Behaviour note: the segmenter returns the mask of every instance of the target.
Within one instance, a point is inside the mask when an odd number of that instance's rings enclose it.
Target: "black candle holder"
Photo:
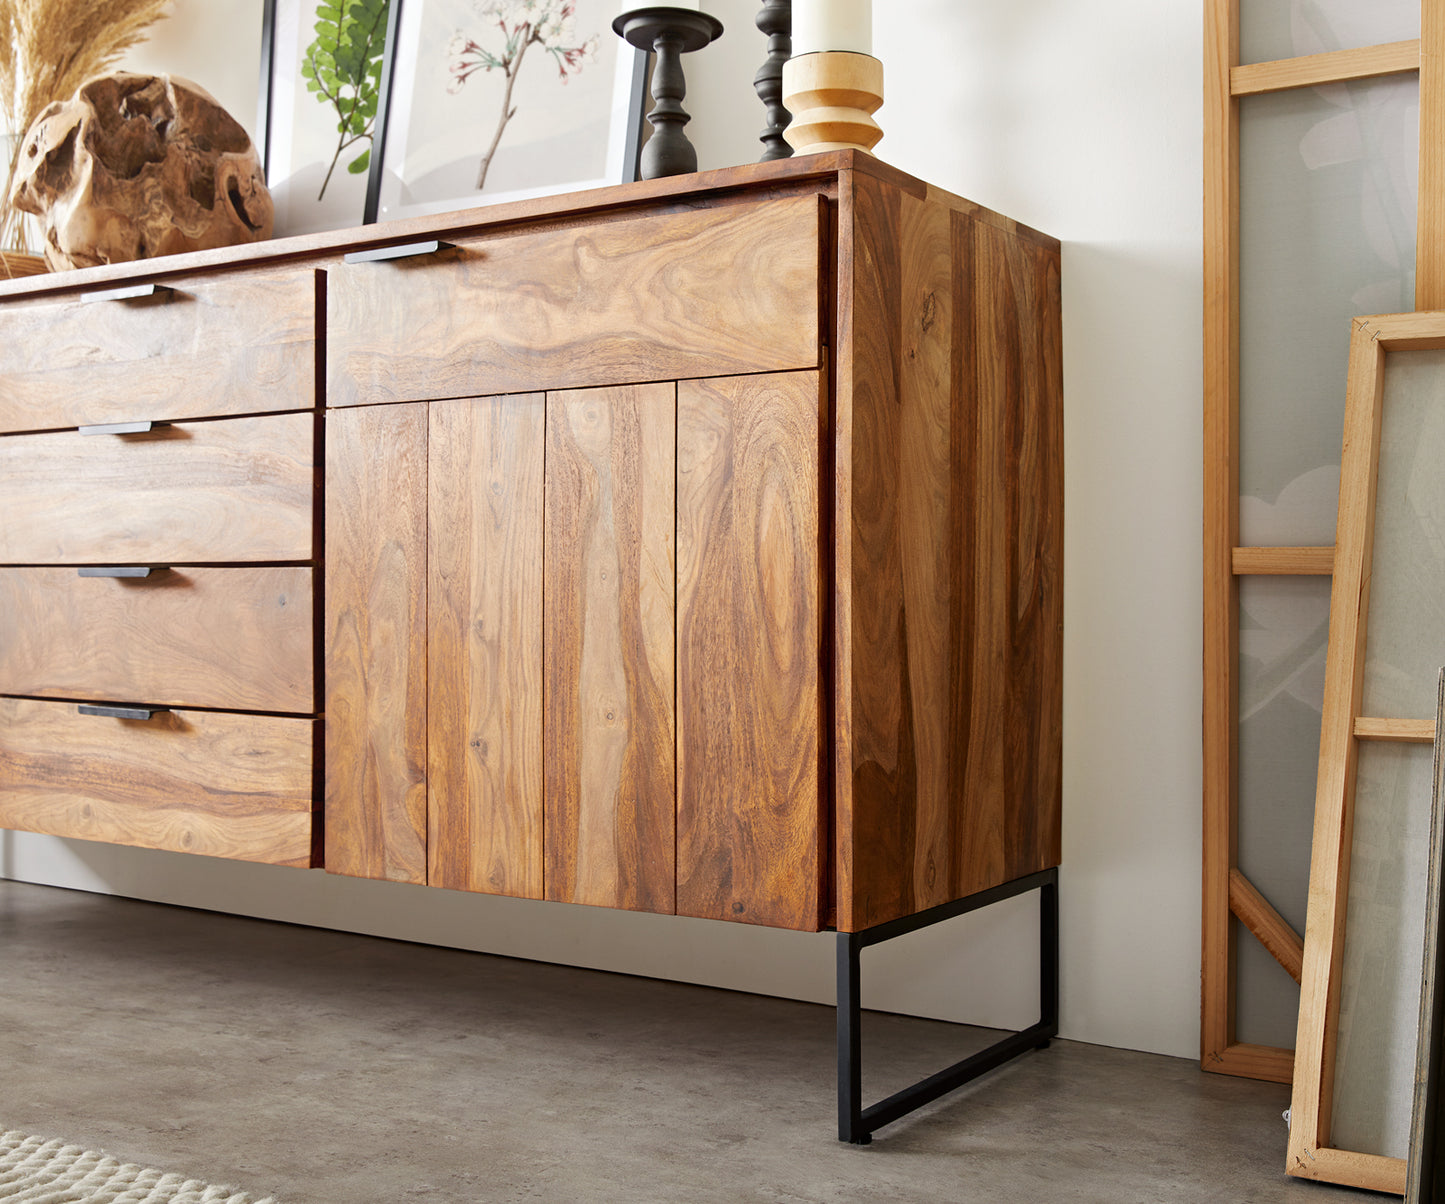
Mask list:
[[[723,25],[714,17],[694,10],[663,6],[627,11],[613,21],[613,30],[632,46],[656,53],[652,82],[653,110],[647,117],[654,131],[641,153],[640,178],[649,179],[697,171],[696,151],[682,129],[691,119],[682,106],[686,88],[680,55],[704,48],[723,33]]]
[[[782,102],[783,85],[782,81],[783,65],[791,56],[791,0],[765,0],[764,6],[754,19],[758,29],[768,37],[768,58],[755,76],[754,87],[767,112],[768,124],[758,137],[765,147],[760,162],[790,157],[795,153],[783,135],[791,120],[791,115]]]

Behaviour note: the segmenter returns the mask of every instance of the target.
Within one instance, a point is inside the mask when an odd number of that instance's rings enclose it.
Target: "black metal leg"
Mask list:
[[[862,1106],[861,1085],[861,1030],[860,947],[854,934],[840,933],[837,937],[837,981],[838,1099],[839,1141],[865,1145],[871,1141],[871,1134],[860,1128]]]
[[[873,1132],[1032,1049],[1046,1048],[1057,1033],[1059,1002],[1059,913],[1056,869],[1049,869],[931,910],[854,933],[837,934],[838,1140],[854,1144],[869,1144]],[[863,1108],[861,1086],[860,989],[862,948],[926,927],[1034,889],[1040,889],[1040,987],[1041,1021],[869,1107]]]

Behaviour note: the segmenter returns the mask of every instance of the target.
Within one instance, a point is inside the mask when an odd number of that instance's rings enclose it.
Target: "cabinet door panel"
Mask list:
[[[551,394],[547,401],[546,525],[546,894],[549,899],[669,913],[674,910],[674,517],[676,446],[676,386],[668,384]]]
[[[678,913],[816,931],[821,923],[820,673],[821,605],[818,492],[820,421],[817,373],[806,372],[682,383],[678,395]]]
[[[430,406],[428,650],[429,882],[436,886],[534,898],[542,894],[542,581],[544,397],[537,395],[435,403]]]
[[[327,416],[326,591],[326,869],[348,875],[420,883],[426,881],[426,524],[427,414],[422,404],[330,411]]]

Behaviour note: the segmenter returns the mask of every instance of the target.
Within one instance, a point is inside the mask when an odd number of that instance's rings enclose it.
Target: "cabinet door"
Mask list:
[[[542,616],[544,399],[541,394],[431,403],[430,412],[428,579],[428,882],[436,886],[534,898],[542,895]]]
[[[548,394],[547,403],[545,624],[546,658],[546,895],[549,899],[667,913],[674,911],[674,515],[676,447],[676,387],[668,384]]]
[[[820,436],[819,377],[815,371],[681,383],[678,398],[678,618],[677,645],[678,728],[677,909],[680,914],[813,930],[820,926],[823,823],[820,791],[821,585],[818,488]]]
[[[330,411],[327,416],[325,731],[326,869],[348,875],[420,883],[426,880],[426,537],[427,409],[422,404]]]

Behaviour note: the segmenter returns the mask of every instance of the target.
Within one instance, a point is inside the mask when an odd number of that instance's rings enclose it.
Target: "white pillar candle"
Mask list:
[[[699,12],[703,11],[702,0],[622,0],[619,15],[627,15],[638,10],[660,7],[679,8]]]
[[[872,25],[871,0],[792,0],[792,52],[794,56],[825,51],[845,51],[864,54],[872,54]]]

